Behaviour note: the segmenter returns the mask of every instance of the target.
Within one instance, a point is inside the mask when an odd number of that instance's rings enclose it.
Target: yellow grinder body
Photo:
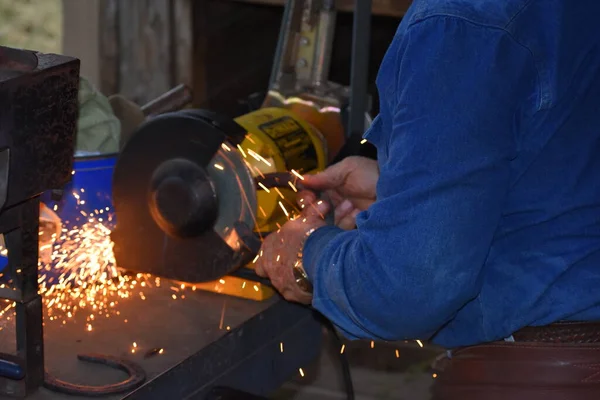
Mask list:
[[[301,175],[322,171],[326,167],[328,158],[326,141],[323,136],[314,126],[299,118],[291,111],[280,108],[263,108],[236,118],[235,122],[244,128],[248,133],[244,141],[240,144],[238,149],[244,158],[253,176],[257,177],[263,174],[277,172],[294,171]],[[295,196],[295,188],[291,184],[289,189],[281,189],[259,190],[257,194],[258,209],[256,214],[257,222],[256,230],[260,232],[274,231],[288,219],[287,209],[294,207]]]

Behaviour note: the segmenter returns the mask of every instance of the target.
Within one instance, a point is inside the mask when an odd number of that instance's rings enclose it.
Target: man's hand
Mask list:
[[[293,267],[299,259],[298,255],[301,251],[308,232],[314,229],[324,226],[323,216],[329,211],[330,206],[325,202],[317,202],[306,207],[299,217],[286,223],[279,231],[270,234],[264,241],[255,268],[256,273],[262,277],[268,277],[274,286],[286,300],[306,304],[310,304],[312,300],[312,295],[301,290],[297,284],[293,272]]]
[[[362,157],[354,156],[346,158],[322,172],[314,175],[304,175],[303,185],[312,191],[303,191],[299,196],[301,203],[304,207],[315,202],[316,198],[315,192],[324,191],[330,199],[335,209],[335,224],[343,229],[354,229],[356,225],[356,217],[358,213],[367,209],[376,199],[376,186],[379,176],[379,169],[376,161]]]

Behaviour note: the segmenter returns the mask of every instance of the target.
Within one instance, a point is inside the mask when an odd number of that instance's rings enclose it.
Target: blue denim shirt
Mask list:
[[[335,227],[323,227],[311,235],[304,246],[304,265],[314,285],[313,305],[350,338],[393,340],[425,338],[447,347],[469,345],[505,338],[522,327],[544,325],[560,320],[600,320],[600,0],[415,0],[404,18],[383,61],[377,80],[381,110],[365,137],[377,147],[380,173],[375,204],[357,217],[357,230],[343,231]]]

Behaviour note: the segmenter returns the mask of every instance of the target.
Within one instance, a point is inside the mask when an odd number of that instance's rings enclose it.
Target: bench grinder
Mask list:
[[[204,110],[187,110],[165,114],[146,121],[129,139],[118,158],[113,177],[113,201],[117,224],[113,234],[115,256],[119,266],[126,269],[190,283],[208,282],[221,278],[252,260],[260,248],[260,236],[277,229],[291,216],[295,206],[295,193],[301,186],[301,174],[316,172],[327,166],[327,142],[318,130],[288,110],[276,108],[263,108],[232,120]]]

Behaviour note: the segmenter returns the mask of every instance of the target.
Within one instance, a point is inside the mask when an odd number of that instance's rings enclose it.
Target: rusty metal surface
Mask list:
[[[79,61],[73,58],[0,47],[0,147],[2,154],[0,168],[2,179],[0,198],[0,233],[4,234],[5,242],[8,253],[8,273],[12,279],[9,288],[4,288],[1,296],[15,301],[15,325],[8,330],[14,341],[12,349],[6,349],[7,353],[16,355],[14,367],[26,373],[22,380],[8,379],[15,376],[9,365],[0,380],[0,393],[23,397],[41,385],[44,380],[44,356],[42,304],[38,291],[38,251],[39,195],[44,191],[62,188],[71,175],[78,106]]]
[[[149,380],[174,367],[188,358],[232,332],[253,317],[262,315],[266,309],[278,303],[279,298],[264,302],[256,302],[198,291],[187,290],[182,300],[182,292],[175,292],[167,281],[163,281],[160,288],[144,290],[145,300],[136,296],[118,301],[111,316],[98,315],[91,323],[92,330],[88,331],[87,313],[77,314],[70,319],[49,320],[47,313],[45,319],[45,347],[47,371],[58,379],[84,385],[104,385],[121,381],[125,376],[121,371],[78,361],[77,355],[83,353],[99,353],[132,361],[140,365],[145,371]],[[14,319],[0,321],[0,351],[8,351],[16,346],[11,332],[14,328]],[[55,393],[41,388],[37,393],[28,398],[34,400],[59,399],[79,399],[75,397]],[[217,366],[230,360],[208,358],[203,361],[208,369],[217,372]],[[264,328],[274,333],[283,328],[271,319],[262,318]],[[247,348],[230,349],[227,354],[234,357],[237,352],[254,350]],[[119,399],[118,395],[105,397],[106,399]],[[164,349],[161,355],[156,349]],[[173,293],[178,297],[174,301]],[[279,351],[279,342],[275,346]],[[291,350],[289,356],[293,357]]]
[[[51,54],[37,54],[38,66],[32,71],[17,71],[9,69],[0,69],[0,148],[10,148],[10,160],[8,186],[8,195],[5,207],[13,205],[49,189],[59,188],[68,182],[72,168],[73,152],[78,110],[77,98],[79,77],[79,60]]]

